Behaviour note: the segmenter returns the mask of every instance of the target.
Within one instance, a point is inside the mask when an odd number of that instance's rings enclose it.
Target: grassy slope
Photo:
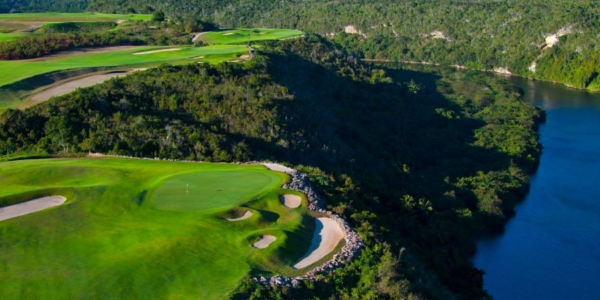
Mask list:
[[[42,194],[53,188],[52,193],[66,196],[69,200],[65,205],[0,223],[0,299],[64,299],[91,298],[133,299],[222,299],[239,284],[240,279],[263,262],[272,262],[267,266],[272,271],[286,271],[291,263],[305,253],[312,234],[304,208],[289,210],[279,203],[278,196],[282,191],[278,188],[286,178],[284,174],[266,170],[261,166],[246,166],[223,164],[202,164],[104,158],[100,159],[31,160],[0,163],[0,177],[5,187],[0,192],[0,205],[19,198],[14,196],[21,193],[23,201],[40,189]],[[182,207],[185,211],[168,211],[155,209],[154,201],[165,194],[162,184],[175,184],[184,179],[190,182],[190,194],[214,189],[231,196],[218,198],[218,207],[205,207],[201,210],[189,211],[189,205]],[[240,222],[229,222],[222,220],[221,215],[258,193],[265,196],[247,203],[241,210],[253,209],[254,214],[250,219]],[[258,250],[249,246],[262,233],[275,235],[278,239],[268,249]],[[248,184],[249,174],[260,174],[260,179]],[[191,186],[199,182],[205,184],[200,189]],[[236,190],[239,185],[245,185],[245,191]],[[203,181],[210,178],[219,179],[211,183]],[[194,201],[203,201],[200,196]],[[266,272],[261,269],[253,272]]]
[[[249,41],[270,40],[274,40],[301,36],[303,32],[296,30],[283,29],[247,28],[239,28],[241,29],[223,30],[211,32],[202,35],[200,39],[205,42],[211,44],[242,44]]]
[[[65,22],[88,21],[107,21],[130,20],[151,20],[152,15],[136,14],[115,14],[93,13],[19,13],[15,14],[0,14],[0,20],[18,22],[31,22],[35,23],[56,22]]]

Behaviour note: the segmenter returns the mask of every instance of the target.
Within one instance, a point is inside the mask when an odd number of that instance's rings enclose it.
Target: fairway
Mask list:
[[[200,61],[213,63],[230,60],[243,53],[247,53],[247,47],[238,45],[214,45],[216,46],[196,47],[184,46],[178,51],[159,52],[155,53],[140,55],[134,55],[134,53],[161,49],[167,49],[173,47],[134,47],[124,50],[117,50],[94,52],[73,52],[70,54],[60,54],[39,59],[4,61],[0,61],[0,87],[32,76],[54,71],[70,69],[96,67],[121,66],[130,66],[143,65],[153,63],[188,63],[194,61]],[[199,56],[205,56],[202,58],[196,58]]]
[[[280,203],[279,196],[296,192],[280,189],[286,178],[285,174],[268,170],[264,166],[223,164],[172,162],[110,158],[25,160],[0,163],[0,176],[3,187],[0,191],[0,206],[5,206],[49,195],[62,195],[68,200],[62,205],[0,222],[0,299],[68,299],[87,298],[122,299],[223,299],[250,273],[266,274],[292,272],[291,265],[306,253],[311,242],[315,222],[304,205],[297,209],[288,209]],[[236,222],[226,220],[234,211],[253,212],[251,216]],[[251,246],[264,236],[272,236],[272,243],[262,250]]]
[[[201,40],[209,44],[221,45],[230,44],[242,44],[250,41],[271,40],[276,40],[288,38],[299,37],[304,33],[302,31],[285,29],[250,28],[239,28],[241,29],[222,30],[211,32],[207,32],[200,37]]]
[[[143,20],[147,21],[151,20],[152,15],[148,14],[115,14],[95,13],[92,12],[88,13],[22,13],[0,14],[0,21],[7,21],[27,23],[37,23],[60,22],[95,21],[109,21],[130,20]]]

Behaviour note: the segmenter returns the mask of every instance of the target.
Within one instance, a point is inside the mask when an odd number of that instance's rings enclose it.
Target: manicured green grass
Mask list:
[[[26,35],[26,33],[16,32],[18,33],[0,33],[0,42],[15,40],[16,39]]]
[[[270,185],[274,178],[262,172],[250,172],[246,170],[239,172],[208,172],[189,174],[175,177],[169,180],[155,191],[153,197],[155,207],[165,210],[178,211],[185,211],[216,208],[215,207],[231,206],[243,203],[269,190]],[[255,189],[258,185],[266,188],[259,190]]]
[[[30,60],[0,61],[0,87],[36,75],[54,71],[79,68],[115,66],[132,66],[153,63],[188,63],[194,61],[208,61],[211,55],[218,55],[224,61],[232,59],[242,53],[247,53],[246,47],[239,45],[214,45],[216,46],[198,47],[182,46],[160,47],[137,47],[132,49],[97,52],[79,53],[49,57],[40,59]],[[133,53],[152,50],[167,49],[170,48],[180,48],[182,50],[139,55],[134,55]],[[203,58],[197,58],[200,56],[206,56]]]
[[[63,195],[69,200],[63,205],[28,215],[0,222],[0,299],[75,299],[79,298],[128,299],[224,299],[240,282],[245,275],[291,270],[288,266],[304,254],[312,237],[311,220],[304,205],[296,209],[288,209],[279,203],[278,195],[290,192],[279,189],[286,178],[284,174],[267,170],[261,166],[153,161],[109,158],[89,158],[85,159],[53,159],[16,161],[0,163],[0,206],[49,194]],[[277,240],[266,249],[255,249],[250,246],[262,233],[276,236]],[[229,222],[221,217],[232,211],[253,211],[253,216],[245,221]]]
[[[107,21],[130,20],[143,20],[150,21],[153,15],[145,14],[115,14],[93,13],[16,13],[14,14],[0,14],[0,20],[6,21],[21,22],[43,23],[48,22],[65,22],[88,21]]]
[[[206,33],[200,37],[201,40],[209,44],[241,44],[249,42],[247,41],[276,40],[301,36],[303,32],[297,30],[281,29],[251,28],[241,28],[239,29],[223,30]]]

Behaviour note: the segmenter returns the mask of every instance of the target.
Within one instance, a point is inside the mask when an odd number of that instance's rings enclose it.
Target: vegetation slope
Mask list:
[[[339,34],[349,25],[354,26],[355,34],[338,36],[336,40],[367,58],[387,59],[397,61],[423,61],[453,65],[460,65],[475,69],[488,70],[504,68],[515,74],[541,79],[561,82],[575,87],[596,90],[600,89],[600,53],[599,49],[600,7],[597,1],[585,0],[565,1],[561,0],[507,1],[455,1],[451,0],[433,1],[354,0],[350,1],[296,0],[281,1],[247,0],[229,0],[225,1],[203,0],[168,1],[146,0],[126,1],[118,0],[56,1],[14,1],[1,0],[0,11],[19,10],[83,10],[124,13],[128,12],[151,13],[156,10],[162,10],[173,16],[196,15],[225,27],[266,27],[289,28],[326,34]],[[558,44],[548,48],[546,37],[563,32],[557,36]]]
[[[306,172],[328,202],[328,208],[348,218],[366,240],[367,246],[356,261],[316,283],[303,283],[304,289],[267,289],[245,281],[234,297],[263,299],[283,296],[296,299],[338,297],[344,299],[373,298],[398,298],[471,299],[487,296],[482,287],[482,271],[475,269],[468,260],[475,250],[475,238],[484,231],[500,229],[527,190],[529,173],[537,166],[540,150],[535,130],[543,118],[543,112],[525,103],[520,93],[503,80],[471,72],[463,73],[445,69],[444,76],[399,69],[385,69],[367,65],[320,37],[311,35],[306,38],[265,44],[254,59],[241,64],[165,66],[116,79],[57,98],[25,110],[8,110],[0,116],[0,154],[10,156],[41,154],[75,155],[88,151],[140,156],[213,161],[239,161],[266,159],[288,162]]]

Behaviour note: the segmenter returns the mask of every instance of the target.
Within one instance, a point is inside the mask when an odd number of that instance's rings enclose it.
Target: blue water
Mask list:
[[[592,94],[568,89],[559,85],[516,79],[512,79],[525,90],[527,99],[535,105],[544,107],[547,112],[547,122],[540,127],[541,143],[544,147],[539,169],[531,179],[531,189],[527,198],[516,208],[517,215],[510,220],[501,236],[480,240],[474,264],[485,271],[485,287],[496,300],[513,299],[600,299],[600,94]]]

